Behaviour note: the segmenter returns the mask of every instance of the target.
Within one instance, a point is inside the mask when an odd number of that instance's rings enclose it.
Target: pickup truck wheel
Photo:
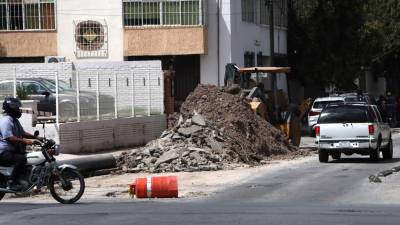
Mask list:
[[[336,160],[339,160],[341,157],[341,153],[339,152],[336,152],[332,153],[332,158]]]
[[[329,159],[329,155],[327,151],[323,149],[319,149],[318,153],[319,155],[319,161],[322,163],[327,163]]]
[[[393,145],[391,137],[387,146],[388,147],[383,148],[382,151],[383,159],[388,160],[393,158]]]
[[[377,145],[379,146],[375,149],[370,149],[370,158],[372,161],[377,162],[379,160],[380,156],[380,145]]]

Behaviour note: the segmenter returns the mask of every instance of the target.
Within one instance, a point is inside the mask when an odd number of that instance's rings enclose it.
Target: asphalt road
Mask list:
[[[396,166],[400,166],[400,135],[394,135],[395,159],[378,163],[371,163],[367,157],[354,156],[332,161],[327,164],[320,164],[316,157],[297,164],[293,166],[269,171],[264,174],[257,174],[252,181],[232,187],[209,198],[193,200],[189,199],[140,201],[136,200],[128,201],[84,201],[74,205],[46,204],[0,203],[0,224],[30,224],[34,225],[59,224],[78,225],[94,224],[98,225],[121,224],[202,224],[225,224],[229,225],[238,224],[274,224],[287,225],[303,224],[310,225],[319,224],[323,225],[336,224],[400,224],[400,198],[397,190],[400,186],[400,176],[395,175],[391,178],[385,178],[382,184],[369,183],[368,176]]]

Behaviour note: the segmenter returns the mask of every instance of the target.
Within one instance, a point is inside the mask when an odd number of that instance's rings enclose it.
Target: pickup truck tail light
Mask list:
[[[368,125],[369,136],[370,135],[374,135],[374,125]]]
[[[320,114],[320,112],[312,111],[310,111],[309,114],[309,116],[316,116]]]
[[[316,126],[315,128],[315,132],[316,136],[319,136],[320,134],[320,126]]]

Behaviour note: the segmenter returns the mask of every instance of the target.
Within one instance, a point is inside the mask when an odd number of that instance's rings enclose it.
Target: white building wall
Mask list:
[[[208,39],[208,54],[201,56],[200,60],[201,64],[200,73],[201,75],[200,82],[206,84],[223,85],[223,82],[226,63],[230,62],[232,54],[231,53],[231,6],[232,4],[230,0],[209,0],[206,11],[207,15]],[[218,16],[219,18],[219,39],[218,36]],[[219,61],[218,58],[218,48],[219,50]],[[220,11],[218,14],[218,7]],[[219,83],[218,80],[218,75],[219,77]]]
[[[123,40],[122,5],[122,1],[110,0],[59,0],[57,3],[57,31],[58,53],[61,56],[65,56],[68,61],[91,61],[95,60],[108,61],[123,61]],[[77,59],[74,53],[75,48],[74,31],[74,20],[93,20],[101,22],[105,21],[108,27],[108,56],[101,58],[84,58]]]
[[[230,62],[235,63],[239,66],[244,66],[244,53],[247,51],[256,53],[262,52],[264,56],[270,56],[270,45],[269,26],[253,23],[243,22],[242,18],[241,1],[235,0],[220,0],[220,28],[219,48],[220,52],[219,63],[219,74],[220,82],[218,83],[218,38],[217,14],[218,0],[210,0],[207,10],[208,18],[207,24],[208,28],[208,54],[201,56],[201,83],[205,83],[219,85],[223,85],[224,74],[225,70],[225,65]],[[275,27],[275,53],[287,54],[287,28]],[[278,88],[287,91],[286,75],[282,75],[278,82]],[[256,17],[256,22],[259,20]],[[257,63],[255,58],[256,65]]]

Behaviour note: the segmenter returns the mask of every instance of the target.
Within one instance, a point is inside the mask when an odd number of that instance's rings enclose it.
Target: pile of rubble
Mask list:
[[[215,124],[215,126],[224,130],[224,136],[230,139],[227,147],[238,154],[242,162],[249,163],[257,162],[267,156],[279,156],[284,155],[297,154],[298,149],[290,144],[288,138],[283,135],[279,130],[262,118],[254,113],[246,100],[237,95],[228,93],[212,85],[199,85],[187,98],[181,107],[181,113],[184,118],[189,117],[193,111],[196,111]]]
[[[181,115],[174,128],[163,132],[160,138],[151,142],[143,148],[130,152],[123,153],[122,157],[118,158],[118,163],[124,172],[139,172],[143,171],[154,172],[175,172],[184,171],[191,172],[193,171],[218,170],[226,168],[238,159],[237,155],[232,151],[224,147],[227,141],[223,133],[223,129],[219,129],[200,115],[196,113],[185,121]]]
[[[123,154],[117,160],[119,167],[126,172],[170,172],[216,170],[230,168],[238,163],[257,164],[261,162],[267,157],[280,158],[304,153],[293,147],[282,133],[262,118],[254,114],[248,104],[238,95],[231,94],[210,85],[200,85],[188,97],[182,106],[180,114],[172,119],[174,126],[162,133],[160,138],[151,142],[144,147]]]

